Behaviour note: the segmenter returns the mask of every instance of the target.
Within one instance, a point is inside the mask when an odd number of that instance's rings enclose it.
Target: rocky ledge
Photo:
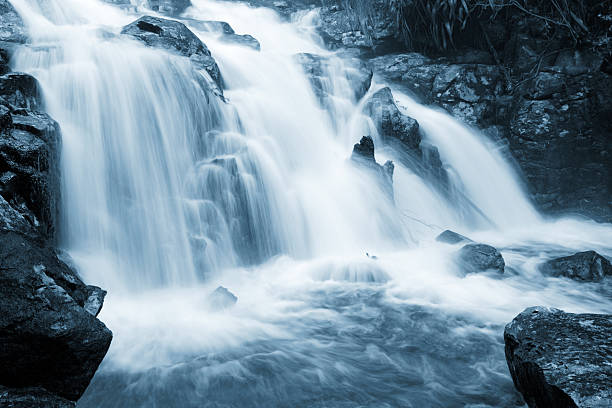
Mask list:
[[[574,314],[543,307],[533,307],[525,310],[506,326],[504,333],[505,351],[508,366],[515,385],[531,408],[568,407],[594,408],[599,407],[609,407],[612,400],[612,341],[612,315],[586,314]]]

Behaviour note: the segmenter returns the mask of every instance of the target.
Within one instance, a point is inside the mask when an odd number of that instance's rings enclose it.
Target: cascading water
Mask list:
[[[226,103],[208,91],[207,73],[195,71],[188,60],[119,35],[121,28],[142,15],[95,0],[11,0],[28,25],[32,43],[14,56],[14,68],[34,74],[41,83],[49,113],[62,125],[63,213],[61,239],[86,281],[110,290],[101,318],[116,333],[110,352],[79,406],[174,407],[249,406],[514,406],[518,402],[503,357],[501,326],[528,305],[543,304],[575,311],[610,311],[609,289],[585,284],[579,290],[564,280],[543,278],[535,269],[542,257],[567,250],[594,249],[610,255],[611,226],[576,220],[545,221],[532,208],[511,168],[488,140],[444,114],[422,106],[394,89],[398,105],[420,123],[426,141],[436,146],[450,175],[451,194],[444,194],[410,167],[396,162],[393,200],[389,199],[377,179],[348,162],[352,147],[366,131],[378,141],[349,85],[350,63],[322,49],[310,26],[314,12],[292,23],[282,22],[272,11],[230,2],[195,0],[180,18],[208,45],[224,77]],[[510,272],[503,280],[486,275],[461,276],[451,260],[453,247],[433,242],[434,235],[449,227],[501,248]],[[305,51],[328,57],[326,89],[332,96],[323,110],[294,55]],[[261,42],[261,52],[225,42],[214,33],[197,30],[199,20],[226,20],[237,32],[251,34]],[[240,298],[231,310],[212,310],[205,299],[221,283]],[[392,150],[377,150],[377,161],[394,157]],[[367,251],[378,255],[376,261],[363,255]]]

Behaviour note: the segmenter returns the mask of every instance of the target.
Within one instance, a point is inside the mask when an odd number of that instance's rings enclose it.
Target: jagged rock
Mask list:
[[[436,237],[436,241],[437,241],[449,244],[456,244],[462,242],[472,242],[472,240],[462,235],[450,230],[446,230],[440,234]]]
[[[0,271],[0,342],[3,346],[0,350],[0,384],[11,388],[40,387],[63,398],[76,401],[84,391],[109,347],[112,334],[103,324],[83,308],[91,289],[82,283],[76,274],[58,259],[53,250],[16,232],[0,230]]]
[[[612,315],[566,313],[560,310],[542,307],[533,307],[525,310],[517,316],[505,327],[504,336],[506,360],[515,385],[531,408],[566,407],[579,407],[584,408],[609,407],[612,400],[612,367],[609,363],[612,358],[612,346],[610,340],[612,329]]]
[[[97,317],[101,310],[103,305],[104,299],[107,293],[106,291],[98,287],[89,285],[87,287],[88,296],[83,306],[86,311],[95,317]]]
[[[27,37],[22,19],[8,0],[0,0],[0,42],[26,43]]]
[[[55,223],[59,211],[58,206],[60,195],[59,157],[61,146],[61,138],[58,124],[47,115],[42,113],[19,109],[9,112],[7,107],[0,107],[0,113],[4,112],[0,125],[0,194],[12,205],[19,209],[23,216],[46,237],[53,238],[55,231]]]
[[[217,88],[216,90],[220,93],[223,86],[221,74],[217,64],[205,44],[181,22],[148,16],[144,16],[124,27],[120,33],[131,36],[143,42],[149,46],[173,51],[180,55],[190,58],[196,68],[205,70],[210,76]]]
[[[215,310],[223,310],[229,308],[233,306],[237,303],[237,297],[226,288],[222,286],[218,286],[211,294],[208,299],[208,303],[211,308]]]
[[[40,90],[38,82],[35,78],[30,75],[21,73],[11,73],[0,76],[0,97],[10,104],[12,109],[17,109],[19,108],[31,110],[38,110],[42,108],[42,104]]]
[[[546,262],[540,267],[540,271],[547,275],[558,277],[565,277],[581,281],[600,281],[607,276],[612,276],[612,265],[606,258],[593,251],[580,252],[570,256],[553,259]]]
[[[475,273],[489,271],[495,271],[500,273],[504,273],[505,263],[503,257],[497,249],[489,245],[480,243],[470,243],[465,245],[458,251],[457,258],[461,267],[465,273]]]
[[[351,157],[351,161],[363,168],[374,172],[379,179],[381,180],[383,189],[386,190],[393,198],[393,191],[392,187],[393,179],[394,165],[392,161],[387,161],[382,166],[377,163],[375,159],[374,143],[372,138],[369,136],[363,136],[359,143],[355,144],[353,150]]]

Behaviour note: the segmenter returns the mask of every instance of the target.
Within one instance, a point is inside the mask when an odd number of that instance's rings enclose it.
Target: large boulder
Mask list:
[[[207,72],[213,81],[213,85],[218,93],[222,94],[223,83],[221,74],[217,64],[206,45],[181,22],[150,16],[144,16],[124,27],[120,33],[130,36],[152,47],[161,48],[189,58],[197,69],[201,69]]]
[[[0,359],[3,363],[0,367],[0,384],[11,389],[38,387],[65,399],[75,401],[82,395],[107,351],[113,334],[91,313],[86,310],[91,293],[100,289],[84,285],[74,272],[58,259],[54,251],[45,244],[14,231],[2,230],[0,234],[0,325]]]
[[[500,273],[504,273],[505,262],[500,252],[495,248],[489,245],[480,243],[470,243],[465,245],[458,251],[457,258],[462,270],[466,273],[475,273],[489,271],[494,271]]]
[[[560,310],[541,307],[533,307],[527,309],[517,316],[505,327],[504,336],[506,360],[515,385],[531,408],[568,407],[594,408],[599,407],[609,407],[612,400],[612,345],[610,338],[612,331],[612,315],[566,313]]]
[[[607,276],[612,276],[612,265],[606,258],[594,251],[587,251],[574,254],[570,256],[562,257],[550,260],[541,265],[540,271],[547,275],[557,277],[565,277],[580,281],[600,281]]]

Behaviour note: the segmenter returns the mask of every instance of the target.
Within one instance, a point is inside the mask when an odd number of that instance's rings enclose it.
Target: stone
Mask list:
[[[504,329],[505,354],[510,373],[517,389],[531,408],[566,407],[579,407],[584,408],[609,407],[612,400],[612,344],[611,340],[612,326],[612,315],[590,314],[574,314],[555,309],[538,306],[526,309],[516,317]]]
[[[41,109],[42,102],[39,84],[37,80],[30,75],[21,73],[11,73],[0,76],[0,97],[10,104],[12,109],[17,109],[19,108],[31,110],[37,110]]]
[[[187,24],[197,30],[205,32],[212,32],[220,34],[219,39],[224,42],[237,44],[252,48],[258,51],[262,48],[259,41],[252,36],[247,34],[241,35],[237,34],[231,26],[227,22],[217,21],[202,21],[190,19],[186,19]]]
[[[5,408],[72,408],[76,406],[75,402],[66,399],[53,394],[40,387],[10,388],[0,385],[0,407]]]
[[[457,253],[457,258],[460,266],[465,273],[476,273],[488,271],[494,271],[500,273],[504,273],[505,262],[500,252],[495,248],[489,245],[480,243],[470,243],[463,246]]]
[[[22,19],[8,0],[0,0],[0,42],[25,43],[27,39],[26,33]]]
[[[445,230],[440,234],[436,237],[436,241],[445,243],[450,244],[456,244],[462,242],[472,242],[472,240],[462,235],[450,230]]]
[[[107,351],[113,335],[102,323],[84,309],[88,289],[73,272],[55,256],[54,252],[39,242],[27,238],[16,232],[0,230],[0,270],[0,342],[3,346],[0,350],[0,384],[10,388],[39,387],[62,398],[75,401],[82,395]]]
[[[226,288],[222,286],[219,286],[212,292],[207,300],[210,307],[215,310],[224,310],[229,308],[233,306],[237,303],[238,298]]]
[[[148,16],[144,16],[122,28],[121,34],[128,35],[144,43],[149,46],[163,49],[173,51],[177,54],[189,58],[196,68],[206,71],[212,79],[216,92],[222,95],[223,82],[221,74],[217,64],[205,44],[182,23],[177,21]]]
[[[556,277],[564,277],[580,281],[598,282],[608,276],[612,276],[612,266],[609,260],[594,251],[584,251],[569,256],[553,259],[546,262],[540,266],[540,271],[544,274]]]
[[[382,166],[376,162],[375,157],[374,144],[373,139],[369,136],[363,136],[359,143],[355,144],[353,150],[351,157],[351,162],[368,171],[372,172],[380,181],[382,189],[393,199],[393,179],[394,165],[392,161],[385,162]]]

